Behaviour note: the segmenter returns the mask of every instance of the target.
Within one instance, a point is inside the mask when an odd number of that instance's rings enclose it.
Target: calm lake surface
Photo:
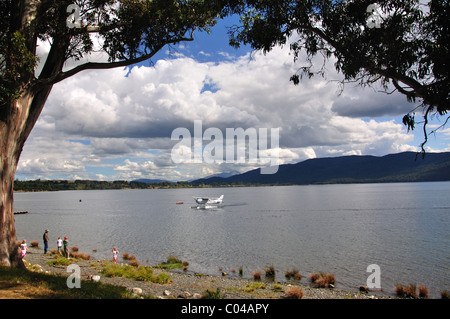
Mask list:
[[[115,245],[120,251],[135,255],[141,264],[155,265],[163,261],[171,254],[189,262],[189,271],[215,275],[220,274],[219,267],[228,273],[243,266],[244,278],[251,278],[253,270],[259,270],[264,274],[264,268],[272,265],[277,269],[276,280],[284,281],[284,271],[296,267],[304,277],[301,282],[306,283],[309,273],[321,271],[334,273],[338,288],[352,290],[366,284],[369,273],[366,268],[373,263],[381,268],[381,286],[385,294],[393,294],[395,283],[424,285],[429,289],[431,298],[440,297],[440,291],[450,288],[450,182],[431,183],[365,184],[223,188],[135,190],[70,191],[15,194],[14,210],[28,210],[29,214],[15,215],[17,238],[38,241],[41,248],[44,229],[49,229],[50,249],[56,248],[57,236],[69,236],[70,246],[78,246],[81,252],[90,254],[92,259],[112,259],[111,249]],[[217,196],[224,195],[224,207],[211,210],[194,210],[193,196]],[[176,205],[181,200],[184,204]]]

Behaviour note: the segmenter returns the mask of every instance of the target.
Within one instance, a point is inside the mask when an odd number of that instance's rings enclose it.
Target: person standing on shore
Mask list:
[[[21,252],[21,258],[23,259],[25,257],[28,250],[27,247],[26,240],[24,239],[21,244],[20,246]]]
[[[46,229],[43,235],[44,247],[44,254],[46,254],[48,250],[48,239],[49,241],[48,234],[48,229]]]
[[[62,242],[63,242],[61,238],[62,237],[58,237],[57,244],[57,250],[59,255],[63,254],[61,253],[62,249]]]
[[[68,237],[66,236],[65,235],[63,243],[64,249],[64,254],[67,259],[69,259],[69,249],[68,244],[69,246]]]
[[[114,264],[118,263],[117,262],[117,260],[119,253],[119,252],[116,247],[113,247],[112,252],[113,252],[113,256]]]

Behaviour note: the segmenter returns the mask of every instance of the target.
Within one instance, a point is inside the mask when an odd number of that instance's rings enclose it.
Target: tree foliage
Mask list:
[[[15,171],[24,145],[41,113],[54,84],[64,80],[84,70],[95,69],[105,69],[128,66],[150,59],[164,47],[184,41],[191,41],[195,30],[209,30],[221,16],[228,14],[233,0],[0,0],[0,203],[0,265],[24,267],[16,240],[13,211],[13,188]],[[47,55],[42,60],[38,71],[36,67],[38,60],[38,44],[50,47]],[[101,52],[102,60],[98,62],[89,62],[89,54]]]
[[[450,110],[449,77],[449,20],[450,6],[448,1],[432,0],[426,5],[416,0],[380,0],[375,4],[373,0],[357,0],[353,1],[335,0],[248,0],[241,4],[241,25],[231,29],[231,44],[238,47],[241,43],[251,45],[254,49],[268,52],[275,46],[289,44],[296,61],[302,52],[306,52],[306,63],[290,79],[297,85],[303,77],[311,77],[318,74],[325,75],[325,69],[312,64],[312,59],[318,55],[322,55],[325,61],[331,57],[335,58],[335,68],[343,74],[345,82],[356,82],[363,86],[372,85],[376,82],[382,84],[387,94],[390,87],[404,94],[410,102],[420,102],[423,109],[425,141],[422,145],[422,151],[427,140],[426,125],[430,116],[437,114],[443,116]],[[414,129],[416,108],[404,117],[403,122],[410,129]]]
[[[44,86],[56,83],[83,70],[125,66],[149,59],[166,45],[193,40],[193,31],[198,30],[209,30],[220,16],[227,14],[227,5],[229,1],[215,0],[211,1],[195,0],[2,0],[0,7],[0,30],[1,34],[0,47],[0,81],[1,85],[0,100],[3,106],[10,98],[16,98],[22,86],[29,85]],[[80,60],[96,50],[106,52],[109,60],[99,63],[85,63],[63,72],[64,63],[71,59]],[[51,51],[40,74],[33,74],[36,63],[36,50],[39,40],[51,42]],[[101,39],[101,49],[95,46],[94,39]],[[73,10],[69,10],[69,5],[76,5]],[[71,28],[68,23],[73,23]]]

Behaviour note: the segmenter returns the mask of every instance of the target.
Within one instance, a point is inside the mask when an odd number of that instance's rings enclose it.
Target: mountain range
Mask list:
[[[379,157],[375,156],[346,156],[310,159],[294,164],[288,164],[280,165],[278,171],[274,174],[261,174],[259,169],[254,170],[224,178],[218,176],[190,181],[195,185],[250,185],[254,184],[273,185],[293,185],[348,183],[404,182],[445,181],[450,181],[450,152],[436,153],[426,153],[424,157],[414,152],[403,152]]]

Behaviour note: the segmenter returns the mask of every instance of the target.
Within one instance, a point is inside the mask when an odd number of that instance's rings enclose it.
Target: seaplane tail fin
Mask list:
[[[223,200],[224,195],[222,195],[217,199],[222,200]]]

